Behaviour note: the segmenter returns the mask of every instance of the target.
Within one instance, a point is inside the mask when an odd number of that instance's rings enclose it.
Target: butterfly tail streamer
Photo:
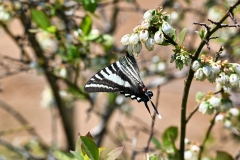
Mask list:
[[[159,119],[163,118],[162,117],[159,113],[153,102],[150,100],[151,103]]]

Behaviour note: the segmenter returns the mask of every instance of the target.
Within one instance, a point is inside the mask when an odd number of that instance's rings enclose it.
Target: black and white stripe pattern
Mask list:
[[[134,56],[127,53],[126,56],[120,58],[120,60],[106,67],[97,73],[91,78],[89,80],[86,84],[84,88],[85,92],[118,92],[118,91],[126,97],[130,97],[131,99],[135,99],[139,102],[144,102],[146,107],[150,113],[147,103],[149,100],[152,104],[154,109],[160,118],[160,116],[156,108],[150,99],[154,95],[151,91],[146,88],[141,79],[139,73],[139,69],[135,60]]]

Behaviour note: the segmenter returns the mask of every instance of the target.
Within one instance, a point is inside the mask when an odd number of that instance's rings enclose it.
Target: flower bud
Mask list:
[[[225,85],[227,82],[228,84],[229,78],[226,74],[225,76],[225,73],[221,72],[223,73],[220,73],[219,77],[216,78],[216,82],[222,84],[220,85]]]
[[[205,114],[207,112],[208,108],[208,102],[204,101],[200,103],[202,104],[199,105],[198,111],[202,113],[203,114]]]
[[[148,51],[152,51],[154,48],[155,43],[154,39],[150,38],[149,37],[145,43],[145,47],[146,47]]]
[[[161,32],[160,30],[156,32],[154,36],[154,39],[157,44],[161,44],[162,43],[164,39],[164,34],[163,36],[162,30]]]
[[[224,127],[229,128],[230,128],[232,124],[231,125],[231,121],[227,120],[224,122]]]
[[[145,12],[143,16],[143,19],[148,20],[152,20],[153,16],[152,14],[152,10],[149,10]]]
[[[237,87],[239,86],[239,76],[238,78],[237,74],[231,74],[229,78],[229,83],[232,85],[230,86]]]
[[[197,60],[195,60],[192,64],[191,69],[192,67],[193,72],[194,71],[198,70],[201,66],[200,62]]]
[[[132,44],[137,44],[139,40],[139,38],[138,34],[135,33],[131,35],[129,39],[129,43]]]
[[[122,37],[120,42],[124,45],[128,45],[129,43],[129,37],[131,37],[127,34]]]
[[[133,46],[133,53],[135,53],[139,54],[142,48],[142,45],[140,41],[136,44],[134,45]]]
[[[210,104],[214,107],[219,107],[221,103],[221,99],[217,97],[213,96],[208,100]]]
[[[208,77],[211,73],[211,68],[207,65],[206,64],[203,68],[203,73]]]
[[[163,22],[162,27],[162,31],[166,34],[171,37],[172,36],[174,31],[172,27],[169,23],[165,22]]]
[[[140,40],[144,42],[147,41],[147,40],[149,36],[148,30],[142,30],[139,35]]]
[[[193,156],[193,155],[192,151],[188,150],[187,150],[185,151],[184,152],[184,159],[187,160],[192,160]]]

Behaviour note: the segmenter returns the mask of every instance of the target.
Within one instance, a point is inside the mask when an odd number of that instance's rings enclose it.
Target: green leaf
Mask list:
[[[45,30],[51,33],[56,33],[57,29],[57,27],[55,26],[51,26],[49,27]]]
[[[77,0],[81,2],[82,2],[83,6],[85,10],[90,12],[93,13],[94,13],[95,9],[96,11],[97,5],[97,0]]]
[[[181,46],[185,38],[185,37],[187,30],[186,28],[183,28],[180,34],[180,40],[179,45]]]
[[[99,153],[98,148],[94,141],[93,140],[89,138],[84,136],[80,136],[82,143],[82,145],[86,153],[91,160],[99,160]]]
[[[81,154],[75,151],[69,151],[79,160],[84,160],[84,159],[81,155]]]
[[[172,127],[167,128],[163,134],[162,137],[163,145],[166,147],[172,147],[176,152],[175,142],[178,136],[178,128],[174,126],[170,126]]]
[[[47,30],[48,26],[49,28],[51,24],[50,25],[50,21],[48,17],[45,13],[46,12],[40,11],[42,10],[32,9],[31,12],[31,17],[34,22],[41,28],[45,30]]]
[[[122,152],[124,147],[120,147],[116,148],[110,152],[106,155],[105,160],[115,160]]]
[[[154,143],[157,149],[161,149],[161,145],[159,141],[156,137],[152,137],[151,141]]]
[[[229,154],[225,152],[221,151],[217,151],[217,156],[215,160],[234,160],[232,156]]]
[[[53,154],[55,158],[62,160],[73,160],[74,156],[70,153],[65,153],[61,151],[57,150],[56,150],[52,152],[54,153]]]
[[[78,48],[76,46],[72,45],[71,44],[67,50],[68,60],[73,61],[71,62],[75,62],[79,57],[79,55]]]
[[[84,35],[88,35],[90,33],[92,26],[92,20],[90,16],[86,15],[83,19],[80,25],[81,30],[83,31]]]

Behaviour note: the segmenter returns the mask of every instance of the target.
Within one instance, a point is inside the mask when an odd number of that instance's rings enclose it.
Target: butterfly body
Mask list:
[[[134,57],[128,53],[123,57],[122,57],[117,61],[101,70],[89,79],[84,88],[85,92],[119,92],[125,96],[126,97],[130,97],[131,99],[135,99],[139,102],[144,102],[146,107],[150,113],[149,107],[148,109],[147,103],[151,99],[153,95],[152,91],[148,90],[145,86],[140,77],[139,73],[139,69],[137,65],[137,63]],[[158,113],[153,103],[151,102],[156,112]]]

